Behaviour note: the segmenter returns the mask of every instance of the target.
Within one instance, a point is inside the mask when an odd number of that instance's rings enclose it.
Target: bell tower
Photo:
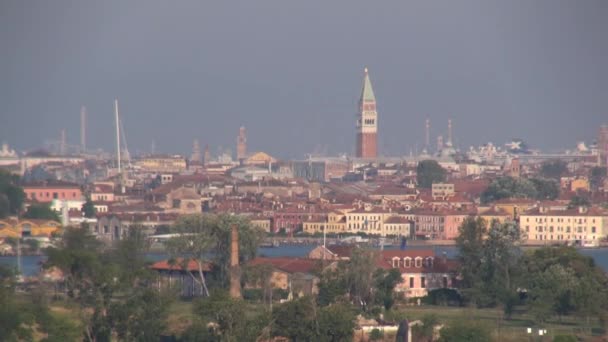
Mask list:
[[[377,158],[377,128],[378,122],[377,118],[376,101],[369,76],[368,69],[364,68],[364,79],[363,86],[359,103],[359,111],[357,117],[357,131],[356,154],[358,158]]]

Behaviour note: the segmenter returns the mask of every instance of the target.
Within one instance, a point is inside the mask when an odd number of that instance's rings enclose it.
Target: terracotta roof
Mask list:
[[[399,216],[392,216],[388,218],[387,218],[384,223],[387,224],[398,224],[409,223],[409,221],[407,218]]]
[[[335,255],[345,258],[350,258],[352,254],[353,249],[358,247],[355,245],[332,245],[327,247],[327,251],[328,250]]]
[[[23,185],[23,188],[67,188],[72,189],[76,188],[80,189],[80,186],[78,184],[62,181],[37,181],[35,182],[31,182]]]
[[[97,184],[99,185],[95,185],[94,188],[93,193],[113,193],[113,187],[109,185],[105,184]]]
[[[159,261],[151,265],[150,268],[154,270],[173,270],[182,271],[184,270],[182,266],[184,260],[178,258],[172,262],[165,260]],[[187,270],[191,272],[199,272],[198,263],[194,260],[189,260],[186,266]],[[212,267],[212,263],[204,263],[202,266],[203,271],[207,272],[211,271]]]
[[[385,269],[397,268],[403,273],[438,273],[455,272],[458,266],[458,262],[454,260],[445,259],[442,257],[437,257],[433,250],[423,249],[411,249],[407,250],[395,250],[383,251],[377,261],[378,266]],[[403,264],[403,259],[407,257],[412,258],[410,267],[405,267]],[[422,258],[422,267],[415,267],[415,259],[418,257]],[[399,258],[400,262],[399,267],[393,267],[393,258]],[[429,257],[433,258],[432,266],[428,266],[425,261]]]
[[[586,211],[582,212],[579,211],[579,208],[568,209],[564,210],[548,210],[542,213],[540,207],[536,207],[525,211],[524,215],[550,216],[604,216],[608,217],[608,211],[595,207],[588,208]]]

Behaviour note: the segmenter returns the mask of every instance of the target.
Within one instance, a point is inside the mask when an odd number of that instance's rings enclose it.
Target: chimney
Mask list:
[[[238,230],[237,225],[233,223],[231,234],[231,249],[230,272],[230,296],[233,298],[242,298],[241,293],[240,275],[239,260],[239,251]]]

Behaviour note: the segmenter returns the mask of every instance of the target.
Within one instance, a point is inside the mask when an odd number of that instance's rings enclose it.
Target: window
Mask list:
[[[426,288],[426,279],[425,277],[421,277],[421,288]]]
[[[409,286],[410,288],[414,288],[414,277],[410,277],[409,280]]]
[[[411,259],[410,257],[406,257],[405,259],[404,257],[404,267],[408,267],[407,268],[411,267]]]
[[[418,257],[415,260],[415,267],[419,268],[422,267],[422,258]]]
[[[447,288],[448,286],[448,278],[447,276],[443,276],[443,288]]]

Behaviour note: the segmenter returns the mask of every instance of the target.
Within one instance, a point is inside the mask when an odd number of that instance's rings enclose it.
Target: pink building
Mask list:
[[[433,250],[413,249],[410,250],[387,250],[382,252],[377,264],[378,266],[388,270],[393,269],[397,269],[401,272],[402,278],[402,282],[396,286],[395,291],[403,293],[406,298],[424,297],[430,290],[444,288],[451,288],[455,287],[455,279],[457,271],[457,261],[447,259],[445,256],[436,256]]]
[[[29,183],[23,186],[23,189],[26,195],[27,200],[46,203],[56,200],[82,200],[83,197],[81,189],[77,184],[59,181],[46,181],[42,182]]]

